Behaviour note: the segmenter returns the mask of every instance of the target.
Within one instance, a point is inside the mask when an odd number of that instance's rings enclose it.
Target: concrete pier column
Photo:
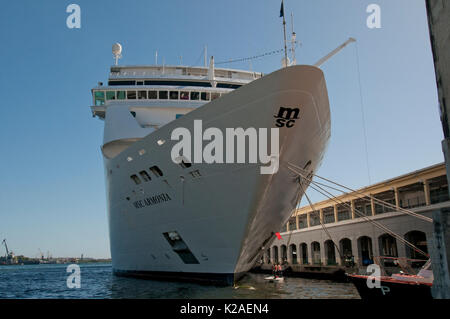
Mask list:
[[[350,201],[351,205],[351,218],[354,219],[356,218],[355,211],[355,200],[352,200]]]
[[[301,249],[301,244],[297,245],[297,260],[299,265],[303,265],[303,253]]]
[[[400,200],[399,191],[397,187],[396,187],[392,190],[394,190],[395,200],[395,204],[398,211],[400,208]]]
[[[271,263],[273,264],[277,263],[277,260],[275,258],[275,248],[273,248],[277,246],[272,246],[271,249]]]
[[[406,252],[406,244],[403,243],[396,239],[396,241],[398,257],[402,258],[406,258],[407,257]]]
[[[375,202],[372,196],[371,199],[371,212],[372,216],[375,216]]]
[[[373,255],[375,257],[379,257],[380,255],[380,245],[379,241],[378,236],[372,236],[371,239],[372,243]]]
[[[339,247],[339,251],[338,248],[337,250],[335,245],[333,245],[333,247],[335,251],[335,257],[337,265],[341,265],[342,267],[343,263],[343,260],[340,255],[339,252],[343,253]],[[339,246],[339,242],[335,242],[337,243],[335,244]]]
[[[286,255],[287,259],[288,264],[292,265],[292,248],[290,244],[289,247],[288,245],[286,249],[287,257]]]
[[[299,215],[298,214],[295,216],[296,220],[296,229],[299,230],[300,228],[299,219]]]
[[[362,259],[360,256],[360,252],[358,246],[358,240],[355,236],[355,238],[350,238],[351,240],[352,254],[354,257],[354,261],[357,266],[362,265],[359,263],[362,263]]]
[[[423,183],[424,187],[424,191],[426,204],[427,206],[430,205],[431,205],[431,201],[430,192],[429,181],[427,180],[426,179]]]
[[[433,224],[434,232],[433,232],[431,256],[434,279],[432,290],[433,299],[450,299],[450,224],[450,209],[444,209],[433,212]]]
[[[308,242],[307,244],[308,260],[308,264],[310,265],[314,265],[314,254],[312,244],[312,242]]]
[[[338,212],[337,205],[335,205],[333,206],[334,210],[334,216],[335,222],[338,222]]]
[[[320,221],[323,225],[324,224],[324,220],[323,216],[324,218],[323,213],[323,209],[320,209],[319,211],[319,215]]]
[[[321,262],[322,265],[327,265],[327,259],[325,250],[325,246],[323,242],[319,242],[320,246],[320,250]]]
[[[307,226],[308,228],[311,227],[311,216],[310,218],[311,212],[308,212],[307,215]]]

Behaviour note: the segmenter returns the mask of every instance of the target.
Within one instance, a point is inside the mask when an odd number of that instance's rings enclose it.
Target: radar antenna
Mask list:
[[[115,61],[115,65],[117,66],[118,64],[118,60],[123,57],[122,56],[121,54],[122,52],[122,47],[120,43],[115,43],[112,47],[112,53],[114,57]]]

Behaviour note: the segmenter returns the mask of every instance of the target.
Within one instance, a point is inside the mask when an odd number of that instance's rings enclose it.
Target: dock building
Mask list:
[[[400,207],[432,218],[432,211],[450,206],[445,164],[441,163],[394,178],[339,196],[297,209],[280,233],[281,239],[275,239],[270,248],[265,249],[261,262],[263,269],[269,269],[273,263],[286,263],[295,271],[301,272],[313,269],[328,272],[345,267],[349,257],[356,267],[362,267],[373,263],[374,259],[379,256],[392,257],[404,257],[410,259],[427,259],[392,236],[361,217],[357,212],[362,212],[370,219],[376,221],[413,244],[421,250],[428,253],[430,251],[432,234],[432,223],[417,218],[402,212]],[[376,199],[392,204],[395,209],[390,209],[379,203]],[[326,229],[326,233],[321,225],[321,220]],[[363,194],[371,195],[364,198]]]

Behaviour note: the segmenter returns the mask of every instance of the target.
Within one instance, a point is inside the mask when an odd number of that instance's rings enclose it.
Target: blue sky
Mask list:
[[[119,41],[124,47],[122,64],[153,64],[155,49],[167,64],[179,64],[179,56],[183,56],[183,65],[203,64],[202,52],[205,45],[217,61],[252,56],[283,47],[279,0],[118,1],[61,1],[19,1],[3,2],[0,9],[1,71],[0,84],[2,96],[0,112],[0,238],[7,238],[10,248],[18,254],[36,256],[39,249],[57,256],[78,256],[109,257],[109,249],[102,156],[100,152],[103,130],[102,122],[91,117],[89,106],[91,102],[90,90],[99,81],[106,81],[109,67],[112,63],[111,44]],[[443,161],[440,143],[443,137],[439,116],[435,79],[425,9],[423,0],[314,0],[285,0],[285,9],[290,31],[290,13],[294,12],[295,30],[302,45],[297,51],[297,61],[302,64],[312,64],[351,36],[358,40],[370,174],[370,181],[374,183]],[[319,174],[353,187],[369,185],[364,142],[355,45],[351,45],[323,66],[327,81],[332,115],[332,139]],[[81,6],[81,29],[68,29],[66,25],[66,8],[71,2]],[[382,29],[368,29],[366,7],[373,2],[381,6]],[[280,67],[281,54],[252,62],[253,70],[269,73]],[[249,62],[230,64],[231,68],[249,69]],[[316,201],[321,198],[311,193]]]

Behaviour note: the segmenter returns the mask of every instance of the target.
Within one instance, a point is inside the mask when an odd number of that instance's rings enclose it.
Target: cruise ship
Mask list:
[[[208,65],[197,67],[161,65],[124,66],[116,64],[111,67],[107,83],[100,82],[92,90],[92,115],[104,121],[104,134],[101,149],[104,159],[110,244],[113,271],[115,275],[232,284],[250,269],[270,245],[299,202],[308,183],[287,168],[288,162],[314,174],[321,163],[330,135],[330,110],[324,74],[320,68],[307,65],[288,66],[266,75],[255,72],[215,67],[212,57]],[[178,141],[171,139],[176,128],[186,128],[193,132],[195,124],[200,119],[204,129],[213,128],[224,131],[228,128],[278,129],[279,151],[276,160],[278,164],[270,174],[261,171],[270,164],[247,161],[200,163],[182,154],[175,162],[170,152]]]

